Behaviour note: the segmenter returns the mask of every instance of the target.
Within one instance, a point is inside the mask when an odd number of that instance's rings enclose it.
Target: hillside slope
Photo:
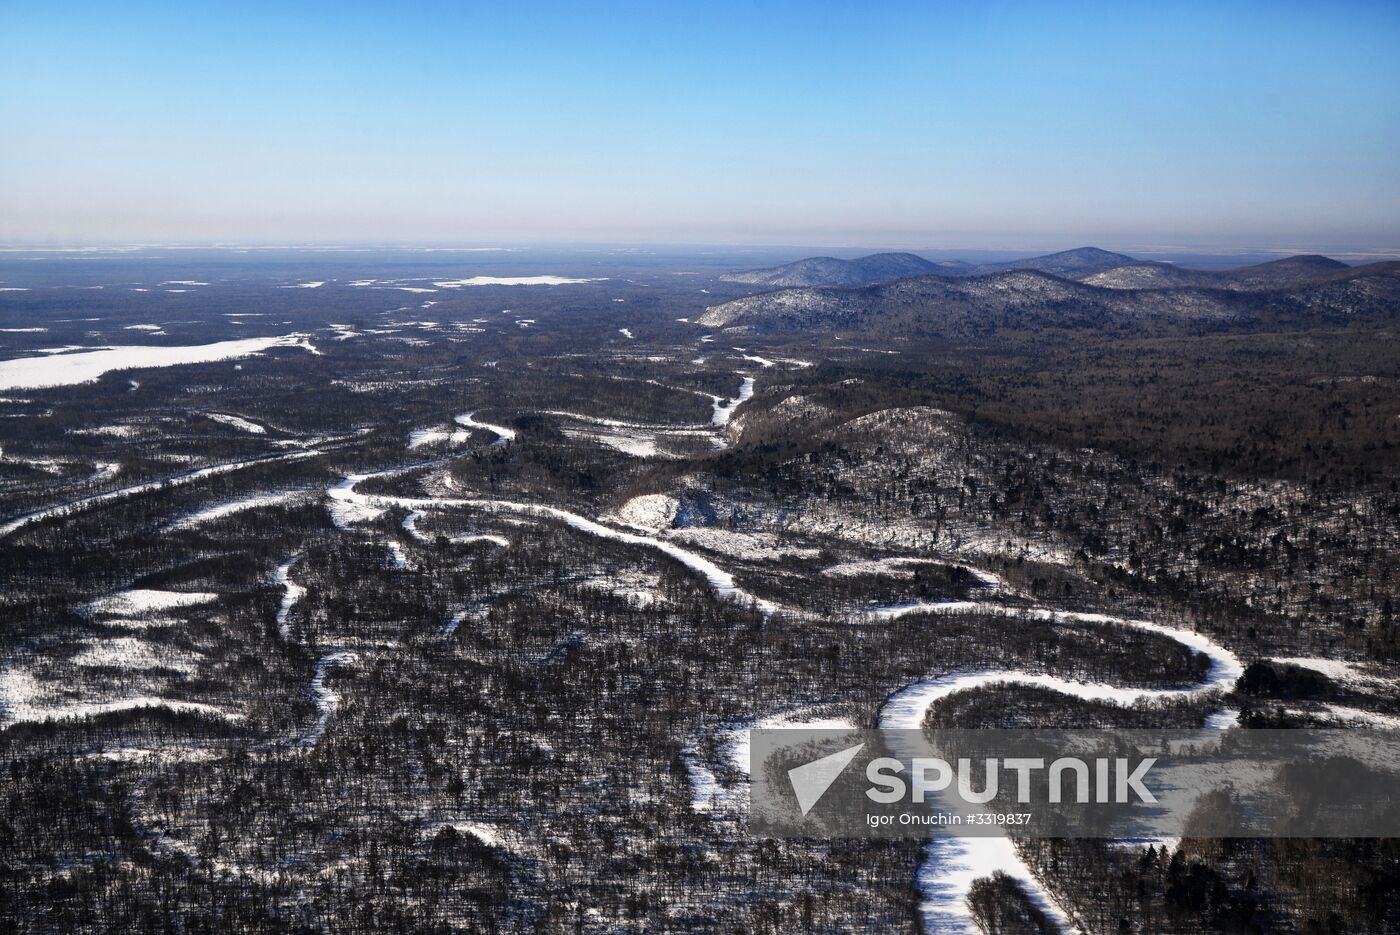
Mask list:
[[[970,266],[960,261],[931,261],[910,253],[881,253],[850,260],[822,256],[803,259],[776,267],[732,273],[720,277],[725,281],[747,284],[777,287],[827,286],[857,286],[890,281],[909,276],[940,273],[945,274],[956,273]]]
[[[1251,292],[1285,289],[1321,283],[1344,275],[1353,268],[1342,262],[1320,255],[1299,255],[1265,263],[1226,271],[1191,270],[1164,263],[1131,263],[1077,278],[1090,285],[1120,289],[1148,289],[1189,287],[1222,289]]]
[[[884,285],[852,289],[818,288],[787,289],[740,298],[708,308],[696,322],[711,327],[743,327],[757,331],[818,331],[878,328],[898,333],[979,334],[998,329],[1147,327],[1157,324],[1205,324],[1212,327],[1245,326],[1256,323],[1291,327],[1343,322],[1359,318],[1393,319],[1400,310],[1400,264],[1377,264],[1337,274],[1321,284],[1265,293],[1198,287],[1143,289],[1106,288],[1025,269],[973,277],[917,277]]]

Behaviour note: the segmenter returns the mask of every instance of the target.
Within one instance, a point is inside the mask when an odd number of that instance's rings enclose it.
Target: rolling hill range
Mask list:
[[[970,268],[967,274],[978,275],[1019,270],[1037,271],[1067,278],[1080,278],[1125,265],[1138,263],[1137,258],[1093,247],[1083,247],[1074,249],[1002,263],[982,264]]]
[[[711,327],[740,327],[759,332],[850,330],[872,328],[912,334],[982,334],[999,329],[1148,327],[1186,324],[1219,329],[1260,325],[1292,327],[1363,319],[1392,320],[1400,308],[1400,263],[1383,263],[1333,272],[1321,283],[1265,292],[1191,286],[1148,288],[1112,288],[1025,269],[970,276],[921,276],[858,289],[820,288],[785,289],[736,299],[709,308],[696,322]]]
[[[804,287],[827,286],[853,287],[883,283],[920,275],[969,276],[1020,270],[1040,271],[1068,278],[1078,278],[1123,266],[1140,264],[1133,257],[1092,247],[1084,247],[1050,254],[1000,263],[974,264],[955,259],[929,260],[910,253],[881,253],[850,260],[827,257],[811,257],[776,267],[731,273],[721,277],[724,281],[774,287]]]
[[[1320,255],[1299,255],[1256,265],[1223,271],[1192,270],[1165,263],[1133,262],[1079,278],[1090,285],[1122,289],[1145,289],[1191,287],[1225,289],[1233,291],[1270,291],[1314,284],[1344,277],[1354,268],[1342,262]]]
[[[1198,270],[1163,262],[1147,261],[1094,247],[1080,248],[1006,262],[973,264],[959,260],[929,260],[910,253],[882,253],[851,260],[815,256],[772,268],[729,273],[721,277],[724,281],[777,288],[810,287],[856,287],[881,284],[915,276],[971,277],[1018,271],[1036,271],[1109,289],[1214,289],[1235,292],[1270,292],[1345,280],[1355,271],[1380,266],[1356,267],[1322,255],[1300,255],[1230,270]]]
[[[975,269],[972,265],[957,260],[931,261],[910,253],[881,253],[850,260],[827,257],[811,257],[776,267],[732,273],[721,277],[725,281],[747,284],[777,287],[827,286],[858,286],[890,281],[911,276],[931,274],[951,275]]]

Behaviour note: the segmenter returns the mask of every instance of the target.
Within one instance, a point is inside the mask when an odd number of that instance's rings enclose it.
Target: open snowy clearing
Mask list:
[[[265,427],[245,418],[229,414],[211,412],[205,414],[208,418],[252,434],[266,434]]]
[[[1360,664],[1345,661],[1311,657],[1282,657],[1270,660],[1275,663],[1296,666],[1318,672],[1333,680],[1346,684],[1378,686],[1394,684],[1395,678],[1371,673]]]
[[[142,346],[115,347],[78,353],[0,361],[0,389],[37,388],[73,385],[95,381],[105,373],[120,370],[205,363],[248,356],[275,347],[309,347],[302,334],[232,340],[203,345],[174,347]]]
[[[529,286],[539,285],[552,286],[606,281],[606,278],[572,278],[550,275],[541,276],[507,277],[478,276],[464,279],[436,281],[432,285],[445,289],[482,286]]]
[[[84,649],[72,658],[73,664],[82,667],[118,668],[132,670],[170,669],[186,675],[193,674],[196,668],[194,657],[188,653],[173,651],[166,647],[135,637],[115,637],[109,639],[88,641]]]
[[[153,589],[131,589],[90,602],[83,609],[89,617],[128,617],[208,604],[218,599],[219,594],[208,592],[182,592]]]
[[[22,670],[11,668],[0,673],[0,726],[17,723],[86,718],[104,714],[144,708],[163,708],[180,713],[196,713],[232,721],[242,720],[243,715],[203,703],[180,701],[145,695],[106,701],[85,701],[65,696],[66,685],[41,682]]]

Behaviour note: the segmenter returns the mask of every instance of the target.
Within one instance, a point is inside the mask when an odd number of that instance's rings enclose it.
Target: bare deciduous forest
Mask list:
[[[564,279],[556,284],[462,285],[478,269],[430,254],[338,257],[292,252],[255,258],[219,254],[84,261],[5,260],[0,323],[0,927],[13,932],[872,932],[928,930],[955,916],[995,933],[1058,931],[1063,922],[1092,933],[1400,932],[1400,851],[1393,840],[1016,841],[1016,865],[947,897],[934,851],[918,841],[760,839],[746,833],[738,737],[753,726],[836,722],[861,727],[1400,727],[1400,271],[1314,262],[1229,274],[1143,272],[1130,258],[927,270],[906,279],[908,260],[837,271],[844,284],[788,284],[793,270],[735,274],[732,258],[529,255],[507,275]],[[915,723],[895,723],[896,700],[962,673],[992,671],[1003,680],[926,696]],[[111,347],[127,355],[89,380],[68,379]],[[1089,683],[1138,693],[1126,704],[1075,693]],[[254,339],[183,363],[158,356]]]

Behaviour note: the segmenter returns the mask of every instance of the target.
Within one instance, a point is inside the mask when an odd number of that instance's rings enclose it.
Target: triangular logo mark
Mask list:
[[[806,816],[865,745],[862,743],[818,759],[788,771],[788,776],[803,816]]]

